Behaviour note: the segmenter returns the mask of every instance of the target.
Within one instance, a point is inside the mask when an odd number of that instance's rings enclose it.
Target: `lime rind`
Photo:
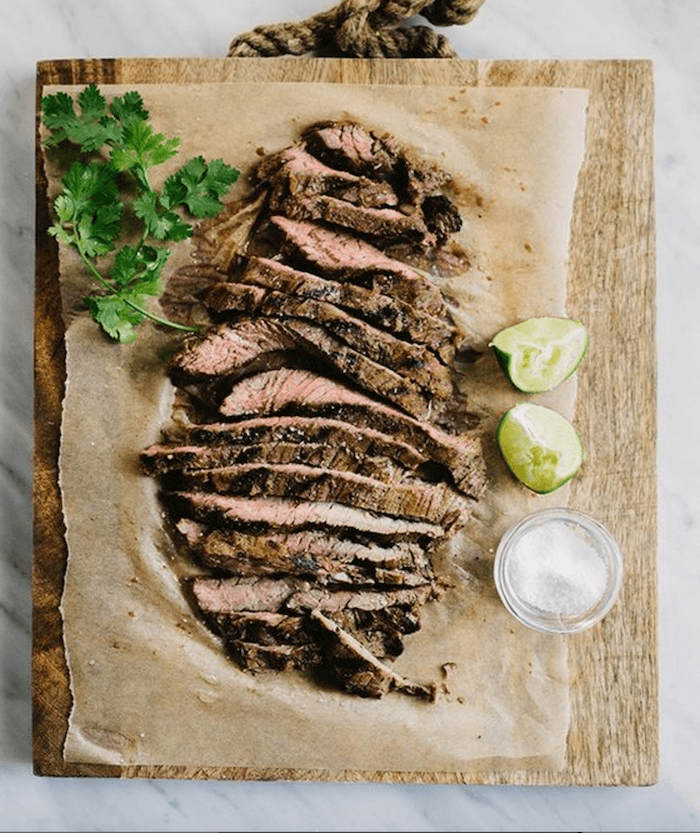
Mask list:
[[[571,376],[578,367],[588,350],[588,332],[581,322],[569,318],[540,317],[526,320],[500,331],[493,339],[491,344],[499,364],[514,386],[525,393],[539,393],[551,390]]]
[[[516,478],[533,491],[543,494],[552,492],[564,485],[579,471],[584,459],[584,448],[580,437],[569,421],[559,413],[547,407],[526,402],[519,403],[504,414],[497,428],[497,440],[500,452],[509,468]]]

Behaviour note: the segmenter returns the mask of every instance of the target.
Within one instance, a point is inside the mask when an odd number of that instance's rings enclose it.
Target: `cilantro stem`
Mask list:
[[[132,308],[146,317],[155,322],[168,327],[174,329],[195,333],[199,331],[199,328],[193,326],[181,324],[168,319],[163,318],[151,312],[128,299],[124,301]]]
[[[175,329],[190,332],[198,332],[198,328],[193,326],[186,325],[166,319],[144,308],[127,298],[123,298],[124,302],[133,309],[156,323]],[[79,241],[76,240],[75,245],[83,263],[90,274],[108,290],[113,293],[115,292],[114,286],[108,281],[103,276],[85,253]]]

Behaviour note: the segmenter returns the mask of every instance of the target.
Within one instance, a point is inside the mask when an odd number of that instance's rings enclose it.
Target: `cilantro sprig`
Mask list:
[[[114,98],[110,105],[94,83],[81,90],[75,100],[63,91],[41,98],[42,120],[49,133],[44,142],[47,147],[65,146],[79,152],[62,179],[62,190],[53,202],[55,221],[47,231],[60,242],[76,250],[90,276],[100,285],[100,290],[84,299],[89,311],[108,336],[121,343],[134,342],[138,325],[146,319],[181,330],[197,329],[161,317],[148,309],[149,299],[163,292],[161,273],[171,251],[168,245],[190,238],[195,230],[186,217],[202,219],[215,216],[223,207],[222,198],[238,178],[239,171],[219,159],[208,162],[200,155],[188,161],[166,179],[160,191],[151,187],[149,172],[176,155],[181,141],[154,131],[140,94],[135,90]]]

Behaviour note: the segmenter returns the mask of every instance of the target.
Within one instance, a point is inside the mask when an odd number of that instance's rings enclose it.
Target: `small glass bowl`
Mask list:
[[[506,532],[499,543],[494,560],[494,574],[497,591],[505,606],[515,618],[525,625],[540,631],[563,634],[583,631],[599,622],[610,611],[618,596],[622,582],[623,562],[619,548],[607,529],[599,522],[580,511],[568,508],[552,508],[537,511],[521,519]]]

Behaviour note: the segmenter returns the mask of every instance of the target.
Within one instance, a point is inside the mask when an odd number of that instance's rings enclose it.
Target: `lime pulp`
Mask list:
[[[569,421],[557,412],[549,408],[523,401],[507,411],[501,419],[497,429],[497,440],[500,452],[512,473],[527,487],[538,493],[548,493],[560,488],[578,472],[584,459],[584,449],[580,437]]]
[[[587,352],[588,346],[588,335],[583,323],[567,318],[539,317],[526,320],[500,331],[493,339],[491,345],[502,368],[515,387],[524,392],[537,393],[551,390],[573,374]]]

